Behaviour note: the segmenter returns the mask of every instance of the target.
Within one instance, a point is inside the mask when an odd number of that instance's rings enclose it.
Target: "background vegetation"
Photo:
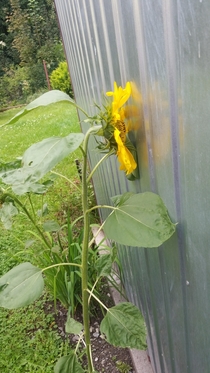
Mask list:
[[[45,373],[52,372],[56,360],[66,352],[67,342],[61,338],[53,314],[53,298],[45,294],[43,298],[25,309],[11,310],[0,309],[0,372],[5,373],[15,372],[13,373],[32,372]],[[71,132],[79,132],[80,129],[76,110],[67,103],[64,102],[35,110],[13,125],[8,125],[1,128],[0,145],[0,161],[4,162],[12,160],[22,155],[25,150],[32,144],[50,136],[64,136]],[[30,247],[26,244],[31,237],[28,231],[32,228],[28,220],[23,214],[19,214],[15,220],[12,230],[7,231],[0,224],[0,276],[16,265],[26,260],[37,264],[38,256],[39,246]],[[66,219],[65,211],[69,208],[73,218],[81,214],[80,197],[78,190],[61,178],[56,178],[53,186],[44,197],[48,207],[48,219],[51,218],[61,223]],[[66,158],[57,166],[56,171],[69,177],[80,187],[80,181],[74,159],[80,157],[80,150]],[[0,125],[15,115],[21,109],[13,109],[0,114]],[[39,210],[42,203],[42,196],[33,196],[34,211]]]
[[[62,91],[66,93],[71,97],[73,98],[73,92],[71,84],[70,77],[68,69],[67,62],[65,61],[61,61],[63,62],[60,62],[58,67],[51,73],[50,78],[51,87],[54,89],[57,89]]]
[[[48,89],[44,66],[44,62],[51,81],[51,88],[63,90],[72,97],[73,93],[64,53],[53,0],[0,0],[0,125],[6,122],[21,109],[17,108],[1,112],[1,109],[30,102]],[[0,308],[0,373],[16,373],[29,372],[45,373],[52,372],[56,361],[67,352],[68,343],[60,335],[54,312],[54,297],[46,292],[43,297],[26,309],[10,310]],[[21,156],[28,147],[34,143],[51,136],[64,136],[72,132],[80,132],[80,128],[76,109],[64,102],[33,111],[14,125],[8,125],[1,128],[0,145],[0,163],[12,161]],[[76,184],[76,188],[67,181],[55,175],[53,187],[49,189],[45,196],[33,195],[32,200],[35,214],[41,210],[44,204],[47,214],[46,219],[56,220],[61,225],[67,222],[67,211],[72,220],[81,215],[80,180],[75,162],[77,158],[80,164],[80,149],[65,159],[56,167],[55,171],[64,175]],[[0,276],[23,261],[29,261],[34,264],[42,266],[48,258],[39,255],[42,249],[41,245],[36,241],[31,245],[34,236],[28,232],[33,231],[33,227],[24,214],[20,213],[15,219],[12,230],[6,231],[0,223]],[[68,236],[63,231],[61,241],[68,245]],[[38,224],[42,224],[45,219],[37,215]],[[28,202],[24,196],[21,201],[29,208]],[[90,189],[90,199],[94,193]],[[65,257],[65,252],[61,252],[61,256]],[[78,225],[76,229],[81,230]]]
[[[29,113],[24,118],[20,118],[16,124],[4,126],[1,130],[0,143],[0,162],[12,161],[23,155],[24,151],[31,145],[45,138],[53,136],[64,136],[71,132],[80,132],[80,128],[77,115],[75,108],[64,102],[63,102],[43,108],[39,108]],[[49,214],[49,218],[58,217],[58,219],[62,219],[64,209],[71,205],[70,214],[76,216],[81,214],[81,207],[80,196],[77,189],[71,184],[71,185],[65,180],[58,177],[55,180],[53,186],[44,197],[45,201],[48,205]],[[10,262],[17,262],[17,252],[21,251],[25,247],[25,240],[29,238],[26,231],[28,219],[19,213],[17,221],[13,226],[13,230],[9,232],[3,229],[2,224],[0,227],[1,236],[0,245],[0,253],[1,257],[0,266],[0,275],[8,270],[7,265],[3,259],[5,251],[7,257],[11,256]],[[64,174],[79,186],[80,181],[75,162],[75,158],[81,158],[80,149],[66,158],[54,170],[61,174]],[[14,116],[20,109],[13,109],[0,114],[0,125],[4,123],[10,118]],[[36,212],[41,207],[42,199],[40,195],[34,196],[33,200]],[[26,255],[28,251],[24,251],[19,256],[21,260],[21,255]],[[14,263],[10,263],[12,268]],[[22,240],[24,244],[20,244]]]
[[[63,48],[60,36],[54,4],[53,0],[0,0],[0,7],[1,11],[0,18],[0,107],[5,106],[10,106],[20,103],[30,102],[32,99],[27,97],[37,92],[41,93],[48,88],[44,68],[43,61],[45,61],[49,76],[55,68],[57,68],[60,62],[65,60]]]

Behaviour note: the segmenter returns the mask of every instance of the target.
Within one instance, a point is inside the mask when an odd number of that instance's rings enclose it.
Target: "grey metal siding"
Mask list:
[[[126,288],[131,300],[141,308],[147,322],[149,351],[155,373],[210,373],[210,332],[208,327],[210,316],[210,222],[209,173],[210,104],[210,3],[204,0],[55,0],[59,20],[74,89],[77,102],[91,114],[95,112],[93,101],[101,104],[101,93],[112,89],[114,79],[119,85],[123,85],[129,80],[134,82],[142,96],[142,110],[144,120],[139,119],[139,127],[134,136],[137,148],[140,180],[129,182],[119,170],[117,160],[113,158],[107,161],[94,177],[94,183],[98,203],[110,203],[110,197],[128,190],[136,192],[151,190],[161,195],[170,213],[172,220],[178,223],[176,235],[160,248],[152,249],[120,247],[120,254],[123,265]],[[95,145],[93,141],[90,153],[90,163],[93,167],[101,155],[94,151]],[[102,218],[106,217],[106,212],[102,212]],[[83,124],[84,132],[87,125]]]

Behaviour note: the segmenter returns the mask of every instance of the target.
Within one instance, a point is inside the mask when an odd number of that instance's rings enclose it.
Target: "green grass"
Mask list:
[[[76,109],[68,103],[64,102],[60,102],[46,107],[41,107],[28,113],[27,115],[21,118],[15,124],[3,126],[0,130],[0,161],[6,162],[14,160],[18,157],[22,156],[26,149],[34,143],[38,142],[48,137],[55,136],[65,136],[72,132],[80,132],[80,128]],[[63,205],[69,202],[70,192],[72,193],[73,211],[75,203],[81,205],[77,197],[78,193],[75,194],[75,189],[69,189],[69,183],[62,181],[58,178],[55,183],[52,192],[49,192],[46,197],[46,202],[51,206],[52,214],[61,209]],[[81,151],[79,149],[64,159],[54,170],[79,184],[78,175],[75,163],[75,159],[81,159]],[[20,110],[18,109],[14,109],[0,114],[0,125],[6,122]],[[37,209],[40,209],[41,198],[36,199]]]
[[[23,309],[9,311],[4,309],[0,309],[0,373],[21,373],[23,372],[52,373],[56,361],[65,351],[65,343],[60,337],[57,332],[54,318],[51,312],[50,313],[44,312],[44,305],[45,299],[40,299],[35,303]]]
[[[28,113],[27,115],[21,118],[14,124],[5,126],[0,129],[0,159],[4,161],[9,161],[23,154],[26,149],[31,145],[48,137],[55,136],[65,136],[72,132],[80,132],[80,127],[79,127],[77,114],[75,108],[68,103],[64,102],[55,104],[45,107],[41,107]],[[16,114],[21,109],[14,109],[0,114],[0,125],[3,124]]]
[[[45,300],[41,299],[26,309],[10,311],[0,308],[0,373],[20,373],[24,372],[53,373],[53,367],[58,357],[64,354],[64,344],[54,328],[54,321],[51,313],[46,315],[43,310]],[[51,136],[65,136],[71,132],[80,132],[80,128],[76,110],[67,103],[60,103],[37,109],[29,113],[14,124],[0,128],[0,161],[6,162],[11,161],[22,155],[27,148],[34,143]],[[25,215],[21,212],[15,220],[12,230],[7,231],[0,225],[0,276],[19,263],[25,261],[35,262],[34,251],[25,248],[25,242],[32,237],[28,232],[32,227]],[[40,209],[43,203],[47,203],[49,212],[46,220],[57,220],[62,223],[66,218],[65,210],[69,207],[70,213],[74,218],[81,214],[81,204],[80,193],[64,179],[57,178],[54,183],[45,196],[33,195],[32,198],[35,212]],[[80,182],[74,160],[81,157],[81,152],[77,150],[58,165],[55,170],[71,179],[80,187]],[[21,109],[15,109],[0,113],[0,125],[6,122]],[[28,198],[24,196],[20,198],[25,205],[30,208]]]
[[[0,130],[0,161],[6,162],[11,161],[22,155],[26,149],[34,143],[40,141],[45,138],[53,136],[65,136],[72,132],[80,132],[80,129],[76,109],[66,102],[61,102],[47,107],[42,107],[34,110],[18,120],[15,124],[3,126]],[[77,190],[65,180],[57,177],[52,188],[47,192],[46,196],[32,195],[32,199],[35,212],[41,208],[43,203],[47,203],[49,212],[47,219],[58,219],[62,220],[65,214],[64,210],[70,206],[70,214],[76,217],[81,214],[81,200]],[[27,231],[31,226],[25,215],[21,214],[13,225],[13,229],[10,233],[0,228],[1,235],[3,242],[0,247],[7,242],[6,250],[11,247],[16,248],[13,252],[13,255],[23,250],[25,241],[29,238]],[[75,158],[81,158],[81,152],[78,150],[64,159],[54,170],[66,176],[66,177],[80,185],[78,174],[75,163]],[[14,109],[0,114],[0,124],[5,123],[19,111],[19,109]],[[20,198],[25,205],[29,208],[29,202],[26,197]],[[0,266],[0,274],[2,273],[1,264]]]

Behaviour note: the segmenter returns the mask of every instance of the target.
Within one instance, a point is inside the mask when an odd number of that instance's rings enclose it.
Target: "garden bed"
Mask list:
[[[92,351],[94,366],[97,371],[101,373],[135,373],[130,353],[128,349],[115,347],[106,342],[103,335],[100,333],[99,326],[103,316],[99,307],[94,304],[91,308],[91,313],[90,326]],[[57,331],[63,340],[68,341],[71,349],[75,348],[79,338],[79,336],[72,334],[67,334],[65,331],[65,325],[67,318],[67,310],[59,303],[57,303],[57,311],[54,316],[57,327]],[[114,303],[109,292],[109,288],[105,282],[102,288],[103,297],[106,297],[106,305],[110,307],[114,305]],[[53,313],[54,307],[53,302],[46,302],[44,309],[46,313]],[[82,323],[82,311],[81,307],[78,307],[74,319]],[[83,354],[83,349],[81,348],[80,354],[82,363],[85,368],[86,360]],[[82,343],[84,347],[83,341]]]

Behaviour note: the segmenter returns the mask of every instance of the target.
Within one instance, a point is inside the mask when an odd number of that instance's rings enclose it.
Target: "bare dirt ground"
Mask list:
[[[99,373],[135,373],[132,362],[130,354],[128,349],[115,347],[111,345],[105,340],[103,335],[101,335],[99,326],[101,321],[103,317],[100,308],[96,306],[92,306],[91,311],[90,329],[91,335],[92,351],[94,367]],[[57,329],[59,334],[63,339],[67,339],[69,342],[70,348],[74,348],[78,342],[79,336],[71,334],[66,334],[65,329],[65,325],[67,318],[67,311],[61,304],[57,303],[57,312],[55,316],[55,320],[57,325]],[[82,322],[82,311],[81,307],[78,307],[75,315],[75,319],[80,322]],[[108,294],[106,303],[109,307],[113,305],[112,300]],[[86,360],[84,355],[81,359],[81,362],[84,368],[86,367]],[[52,302],[51,308],[48,302],[46,309],[50,312],[49,308],[53,310],[54,306]],[[82,347],[80,351],[82,357]]]

